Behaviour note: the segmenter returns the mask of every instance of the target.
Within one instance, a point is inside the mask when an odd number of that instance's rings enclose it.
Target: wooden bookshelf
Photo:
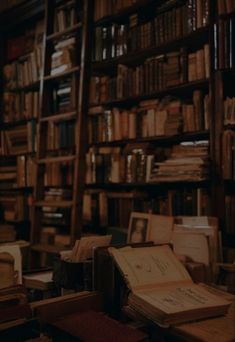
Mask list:
[[[177,196],[186,201],[187,196],[196,201],[205,200],[209,205],[207,209],[193,209],[193,205],[186,210],[180,209],[176,214],[191,214],[217,215],[217,206],[221,201],[219,189],[216,185],[218,172],[214,165],[219,150],[217,145],[219,140],[216,134],[216,124],[213,113],[220,113],[216,100],[215,71],[213,67],[214,52],[213,45],[213,26],[215,18],[215,4],[211,1],[205,1],[204,13],[198,7],[195,13],[187,14],[184,7],[197,2],[184,3],[179,1],[167,2],[138,1],[134,4],[130,2],[117,9],[105,1],[102,8],[98,1],[94,1],[95,7],[93,30],[93,53],[91,85],[91,93],[97,87],[100,91],[91,96],[89,105],[88,132],[87,171],[91,165],[92,173],[97,172],[97,177],[91,181],[88,175],[85,195],[88,199],[97,203],[97,207],[107,208],[107,213],[123,208],[123,216],[127,215],[127,205],[116,202],[109,203],[108,197],[113,191],[121,193],[139,191],[146,192],[150,198],[150,204],[138,207],[140,211],[149,211],[157,213],[162,213],[156,205],[151,206],[151,200],[156,202],[159,194],[159,203],[173,199],[177,202]],[[208,157],[211,163],[209,174],[204,181],[183,181],[183,177],[177,181],[150,181],[142,180],[125,182],[122,177],[118,179],[118,173],[128,174],[129,169],[125,169],[128,158],[139,159],[141,155],[147,159],[153,155],[157,158],[159,151],[165,150],[170,151],[177,145],[208,140],[209,144]],[[159,114],[155,106],[161,106],[165,111],[164,101],[169,97],[180,102],[181,110],[191,104],[196,105],[195,99],[198,92],[203,96],[207,96],[209,112],[204,114],[203,124],[199,124],[200,128],[187,128],[186,115],[183,119],[183,128],[170,134],[155,134],[148,125],[149,133],[143,132],[144,120],[149,120],[155,110],[155,121]],[[181,80],[174,85],[170,84],[153,89],[155,84],[140,91],[136,78],[140,83],[146,82],[147,72],[141,81],[142,74],[149,67],[149,73],[158,74],[164,72],[160,79],[155,78],[154,82],[159,84],[164,76],[174,79],[174,61],[164,75],[167,65],[153,69],[149,61],[162,59],[169,61],[174,52],[176,57],[179,52],[181,66],[178,70],[179,74],[184,67],[186,71]],[[198,65],[203,65],[207,69],[206,76],[192,79],[192,71],[195,67],[189,66],[195,54],[199,56],[203,48],[208,49],[209,55],[204,51],[204,61],[197,61]],[[120,130],[125,124],[132,125],[132,133]],[[100,222],[103,227],[105,219],[97,214],[94,222]],[[111,172],[104,175],[99,173],[102,168],[106,169],[111,168]],[[183,14],[180,22],[177,18],[179,13]],[[112,221],[112,226],[118,226],[118,219],[116,223]],[[187,28],[179,28],[184,22]],[[138,169],[139,165],[134,164],[133,169]],[[97,160],[97,164],[92,164],[92,159]],[[106,37],[110,38],[106,46]],[[138,208],[132,205],[132,211]],[[135,150],[142,150],[139,155]],[[120,40],[114,38],[120,35]],[[186,59],[187,66],[183,64]],[[151,78],[147,83],[153,82]],[[188,195],[189,188],[192,193]],[[120,226],[127,229],[128,222],[125,227]],[[197,192],[199,197],[195,198]]]

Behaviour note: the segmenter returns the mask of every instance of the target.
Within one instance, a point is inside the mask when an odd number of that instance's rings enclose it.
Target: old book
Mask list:
[[[29,288],[41,290],[48,290],[51,288],[52,284],[52,271],[47,271],[43,272],[40,272],[28,274],[23,276],[23,282],[26,287]]]
[[[123,341],[130,342],[138,342],[142,341],[147,337],[145,333],[132,328],[109,317],[103,313],[90,310],[82,313],[77,313],[63,317],[58,319],[52,323],[53,331],[52,329],[52,334],[56,336],[66,333],[68,334],[64,335],[64,340],[69,339],[69,336],[75,337],[83,341],[91,341],[95,342],[102,341],[114,341],[119,342]]]
[[[110,248],[108,249],[113,256],[115,261],[123,274],[131,292],[128,298],[128,304],[133,308],[155,323],[165,326],[181,323],[198,319],[223,315],[227,312],[230,302],[212,294],[200,285],[194,284],[187,271],[174,254],[168,245],[160,246],[137,248],[126,247],[122,249]]]

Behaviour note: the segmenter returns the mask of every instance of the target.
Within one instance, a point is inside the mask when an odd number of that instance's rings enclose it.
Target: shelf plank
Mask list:
[[[200,140],[209,139],[209,131],[199,131],[197,132],[191,132],[179,134],[171,136],[158,136],[141,138],[131,139],[126,139],[102,142],[98,142],[89,144],[89,147],[96,146],[98,147],[121,146],[129,144],[136,144],[149,142],[150,143],[158,144],[171,145],[175,143],[179,143],[185,141]]]
[[[197,89],[208,88],[209,86],[209,80],[207,79],[201,79],[203,80],[198,80],[191,82],[183,83],[173,87],[169,87],[165,89],[149,94],[140,95],[126,98],[117,99],[111,100],[94,105],[89,106],[91,107],[102,106],[106,107],[110,107],[126,105],[131,106],[141,101],[156,98],[163,97],[167,95],[179,94],[181,93],[185,94],[186,91],[192,91]]]
[[[75,67],[74,67],[64,72],[53,75],[48,75],[43,77],[44,81],[51,81],[61,78],[68,76],[79,71],[81,67],[77,66]]]
[[[68,33],[73,33],[71,32],[75,31],[83,25],[80,22],[62,31],[56,32],[48,36],[47,37],[47,41],[51,41],[54,40],[59,39],[64,36],[70,34]]]
[[[48,207],[65,208],[71,208],[73,204],[73,201],[52,201],[54,202],[50,201],[37,201],[36,203],[35,201],[35,206],[38,207],[44,207],[42,206]]]
[[[67,162],[75,160],[75,155],[71,155],[67,156],[63,156],[53,157],[49,157],[43,158],[38,160],[38,164],[42,164],[57,163],[66,162],[67,160]]]
[[[196,188],[201,187],[206,187],[210,185],[210,181],[208,180],[194,181],[187,181],[183,180],[185,181],[178,181],[160,182],[156,182],[148,183],[144,182],[134,183],[95,183],[85,184],[86,189],[114,189],[127,188],[131,189],[138,188],[143,189],[145,188],[149,190],[149,188],[165,188],[163,189],[175,188],[196,187]]]
[[[72,111],[70,112],[58,114],[42,117],[40,120],[40,122],[44,122],[53,121],[57,122],[67,120],[74,119],[76,117],[77,113],[76,111]]]
[[[130,52],[121,56],[101,61],[93,61],[92,67],[94,71],[105,70],[111,70],[117,67],[118,64],[132,65],[136,65],[143,62],[145,59],[156,56],[173,51],[174,49],[178,49],[183,46],[187,46],[194,45],[196,40],[204,40],[209,34],[209,26],[204,27],[200,28],[195,31],[191,32],[189,35],[181,37],[175,40],[167,42],[158,46],[153,46],[146,49]]]

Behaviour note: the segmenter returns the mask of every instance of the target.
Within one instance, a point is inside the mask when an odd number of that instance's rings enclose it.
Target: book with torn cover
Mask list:
[[[110,252],[122,273],[131,291],[128,298],[128,305],[152,321],[160,325],[165,326],[200,319],[222,315],[226,313],[230,304],[229,302],[219,297],[212,294],[206,290],[200,285],[194,283],[186,270],[174,254],[169,245],[137,248],[126,247],[122,249],[117,249],[113,247],[109,248]]]

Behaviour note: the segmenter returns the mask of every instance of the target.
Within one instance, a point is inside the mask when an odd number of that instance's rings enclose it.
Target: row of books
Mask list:
[[[54,46],[54,52],[52,53],[51,60],[51,75],[56,75],[66,71],[70,69],[76,65],[76,58],[75,49],[76,41],[75,37],[69,37],[69,38],[62,40],[58,42]]]
[[[0,197],[0,210],[4,220],[9,221],[20,221],[27,220],[29,215],[28,210],[29,212],[28,203],[28,197],[22,194],[6,195],[1,194]]]
[[[234,234],[235,232],[235,196],[227,195],[225,197],[225,229],[227,233]]]
[[[235,33],[235,18],[233,17],[227,19],[220,19],[218,23],[214,25],[214,65],[215,69],[220,69],[235,68],[235,43],[234,39]]]
[[[75,126],[74,121],[70,121],[60,122],[56,124],[52,121],[48,122],[47,133],[47,150],[58,150],[64,148],[70,148],[74,147],[75,141]]]
[[[71,27],[76,24],[77,20],[77,17],[76,8],[75,8],[73,3],[71,3],[71,6],[61,7],[57,7],[55,11],[54,22],[54,32],[60,32],[65,30]]]
[[[102,106],[93,107],[90,109],[92,113],[89,118],[88,127],[88,133],[89,143],[108,142],[117,140],[141,138],[170,135],[175,135],[184,132],[192,132],[209,129],[209,107],[208,109],[209,100],[208,95],[203,96],[201,90],[195,90],[191,101],[189,100],[185,101],[177,98],[168,96],[163,98],[161,101],[156,99],[141,101],[138,106],[129,110],[117,108],[106,109]]]
[[[37,126],[36,122],[33,120],[26,123],[28,124],[21,125],[15,128],[6,130],[1,132],[1,146],[0,150],[2,155],[14,155],[35,152],[37,147],[36,144],[36,134]]]
[[[164,90],[182,83],[205,79],[209,77],[209,47],[206,43],[203,48],[197,51],[188,54],[183,50],[154,57],[146,60],[143,65],[132,68],[122,64],[119,64],[117,68],[117,77],[104,76],[91,78],[90,91],[90,103],[93,104],[102,103],[113,100],[137,96],[145,94],[151,94],[158,91]]]
[[[223,178],[226,179],[234,179],[235,181],[235,131],[231,130],[225,130],[223,134],[222,141],[222,170]]]
[[[34,51],[27,55],[23,58],[9,64],[6,64],[3,68],[4,86],[5,90],[13,90],[17,88],[20,88],[28,86],[40,80],[42,61],[42,50],[41,46],[37,46]]]
[[[196,143],[190,142],[186,144],[182,143],[171,148],[162,149],[158,148],[154,150],[147,144],[133,145],[127,145],[122,152],[121,147],[114,147],[90,148],[86,156],[86,184],[101,183],[144,183],[167,182],[194,181],[200,181],[209,178],[209,154],[207,141],[202,141]]]
[[[199,141],[195,143],[182,143],[173,147],[169,157],[164,161],[155,163],[150,176],[150,182],[156,182],[189,181],[200,181],[209,178],[209,158],[208,141]]]
[[[102,227],[116,227],[123,228],[127,231],[131,212],[136,211],[144,213],[150,212],[155,214],[179,216],[182,215],[191,216],[210,215],[211,211],[211,205],[209,193],[206,189],[200,188],[182,188],[184,189],[170,190],[166,190],[162,193],[150,193],[134,191],[130,192],[121,191],[117,192],[100,190],[86,190],[83,202],[83,217],[84,223]]]
[[[39,110],[39,94],[37,90],[33,92],[19,92],[21,93],[5,92],[3,94],[3,122],[7,123],[10,122],[22,120],[26,119],[37,118]]]
[[[48,89],[49,94],[50,98],[49,104],[49,108],[47,107],[43,110],[46,114],[46,116],[50,114],[50,115],[67,112],[72,111],[75,109],[76,105],[76,95],[74,91],[71,91],[74,89],[75,83],[75,77],[72,76],[72,77],[61,80],[50,89]]]
[[[233,0],[217,0],[217,6],[218,14],[221,15],[231,13],[235,10],[235,4]]]
[[[235,123],[235,97],[226,97],[226,99],[224,101],[224,125],[234,125]]]
[[[54,163],[46,164],[45,169],[46,169],[44,175],[44,185],[47,186],[68,186],[73,184],[73,163],[69,162],[65,162],[61,163]]]
[[[161,13],[157,13],[154,19],[152,19],[146,22],[146,18],[141,18],[142,14],[132,14],[129,18],[129,22],[126,24],[119,24],[113,23],[108,26],[99,26],[95,28],[93,59],[97,61],[107,60],[144,49],[155,47],[181,38],[188,35],[191,32],[204,26],[208,25],[209,11],[208,4],[208,0],[201,2],[188,1],[185,5],[179,7],[175,7]]]

